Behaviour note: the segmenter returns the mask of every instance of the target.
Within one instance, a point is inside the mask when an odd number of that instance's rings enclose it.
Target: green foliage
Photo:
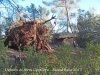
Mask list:
[[[24,53],[27,57],[27,59],[23,61],[23,59],[19,64],[21,65],[18,65],[12,61],[11,60],[4,62],[0,59],[0,75],[16,75],[14,74],[19,75],[98,75],[100,71],[100,44],[95,44],[91,41],[92,42],[88,42],[86,46],[86,49],[76,48],[73,50],[78,54],[72,54],[73,48],[70,46],[68,46],[64,44],[62,44],[62,46],[57,49],[56,50],[55,52],[51,54],[47,54],[39,51],[37,51],[31,46],[27,46],[24,51]],[[0,56],[1,58],[2,53],[6,53],[4,52],[8,49],[4,47],[3,43],[4,42],[0,40]],[[7,71],[11,69],[15,71]]]
[[[100,26],[99,28],[100,19],[100,15],[96,15],[92,12],[91,11],[87,11],[79,9],[78,12],[79,10],[79,15],[77,21],[78,19],[78,27],[79,31],[77,39],[78,43],[80,47],[86,47],[86,42],[88,42],[92,41],[96,43],[100,43],[100,38],[99,40],[100,34],[99,36],[100,32]]]
[[[87,11],[80,9],[78,11],[79,13],[77,21],[78,19],[78,27],[80,32],[83,31],[89,31],[93,32],[94,31],[99,31],[97,30],[98,26],[97,26],[100,20],[100,15],[94,15],[96,14],[90,11]],[[93,8],[92,11],[95,11]]]
[[[2,26],[0,24],[0,39],[2,36]]]
[[[72,28],[75,26],[71,23],[71,19],[74,18],[75,18],[76,14],[76,13],[78,2],[81,2],[78,0],[58,0],[48,1],[44,0],[43,3],[44,4],[47,6],[51,6],[51,7],[50,11],[54,14],[57,13],[58,15],[57,16],[57,20],[56,20],[58,24],[57,28],[58,28],[57,32],[69,32],[68,28],[69,29],[70,27],[72,33],[75,28]],[[72,12],[72,9],[74,9],[74,12]]]

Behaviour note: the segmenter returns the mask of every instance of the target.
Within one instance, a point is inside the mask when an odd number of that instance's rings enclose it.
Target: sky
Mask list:
[[[96,10],[97,11],[93,11],[97,14],[100,14],[100,0],[80,0],[82,1],[78,3],[80,9],[88,10],[94,7]],[[30,6],[32,2],[34,4],[35,4],[36,7],[40,6],[39,5],[43,7],[47,7],[41,2],[44,0],[23,0],[25,1],[19,0],[18,4],[24,6]],[[76,18],[71,21],[77,24]],[[55,26],[54,30],[57,30],[58,28],[58,26]],[[49,2],[49,1],[53,1],[51,0],[45,0]],[[52,16],[51,14],[50,17]],[[53,24],[53,21],[52,22]],[[70,32],[70,29],[69,30]]]
[[[89,10],[89,9],[94,7],[96,9],[95,13],[100,14],[100,0],[83,0],[79,3],[79,7],[82,9]]]
[[[96,9],[95,13],[100,14],[100,0],[80,0],[82,1],[77,4],[79,4],[79,8],[87,10],[89,10],[89,9],[94,7]],[[31,3],[35,4],[38,8],[38,5],[40,5],[44,7],[47,7],[41,2],[44,0],[28,0],[22,1],[20,0],[18,4],[22,5],[23,6],[30,6]],[[45,0],[48,1],[53,1],[51,0]]]
[[[93,11],[97,14],[100,14],[100,0],[80,0],[82,1],[78,3],[80,9],[89,10],[89,9],[94,7],[96,10],[97,11]],[[41,2],[44,0],[23,0],[25,1],[19,0],[19,2],[17,4],[24,6],[23,7],[32,5],[31,4],[31,3],[35,4],[36,7],[40,6],[39,5],[43,7],[47,7]],[[48,1],[53,1],[51,0],[45,0]],[[58,27],[55,27],[55,31],[57,28]],[[72,20],[75,21],[76,23],[76,20]],[[52,16],[51,14],[50,18]]]

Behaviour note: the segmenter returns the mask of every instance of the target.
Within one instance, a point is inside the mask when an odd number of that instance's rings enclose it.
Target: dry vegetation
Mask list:
[[[45,38],[45,36],[48,32],[48,29],[43,26],[45,25],[42,25],[49,21],[53,19],[54,19],[53,15],[51,19],[44,22],[45,23],[40,23],[37,21],[36,20],[26,21],[19,23],[18,25],[14,27],[15,26],[10,26],[10,27],[6,33],[6,37],[7,37],[4,43],[5,46],[8,46],[8,48],[17,49],[18,51],[19,47],[22,51],[25,47],[25,46],[30,45],[35,47],[37,51],[38,50],[43,50],[48,52],[52,52],[53,50],[50,46],[47,38]],[[10,46],[9,44],[10,41]]]
[[[93,44],[92,42],[88,43],[87,42],[86,48],[82,50],[80,47],[72,48],[72,46],[70,46],[63,44],[58,48],[54,51],[49,44],[49,43],[46,37],[44,35],[48,33],[48,29],[44,27],[44,25],[43,24],[49,21],[53,19],[54,17],[51,18],[51,19],[44,22],[44,23],[40,23],[35,20],[31,20],[27,21],[24,20],[19,23],[19,24],[15,26],[11,26],[7,32],[6,33],[6,39],[5,39],[2,41],[0,40],[0,61],[0,75],[15,75],[13,74],[20,75],[29,75],[27,74],[34,75],[99,75],[100,73],[100,44]],[[45,51],[47,53],[41,52],[41,51]],[[8,47],[4,47],[4,45],[6,46]],[[72,39],[69,40],[73,40],[73,37]],[[41,50],[39,51],[37,50]],[[15,51],[16,50],[18,51]],[[21,52],[22,51],[24,52]],[[51,53],[52,52],[54,53]]]

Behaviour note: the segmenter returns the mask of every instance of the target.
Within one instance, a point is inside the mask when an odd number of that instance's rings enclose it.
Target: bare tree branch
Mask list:
[[[40,24],[44,24],[52,20],[52,19],[56,19],[56,16],[52,15],[51,19],[48,20]]]

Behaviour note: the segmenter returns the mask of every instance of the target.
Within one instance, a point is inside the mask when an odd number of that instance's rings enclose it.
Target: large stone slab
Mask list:
[[[61,38],[65,38],[76,37],[77,35],[73,33],[55,33],[53,37],[53,38],[57,38],[57,39]]]

